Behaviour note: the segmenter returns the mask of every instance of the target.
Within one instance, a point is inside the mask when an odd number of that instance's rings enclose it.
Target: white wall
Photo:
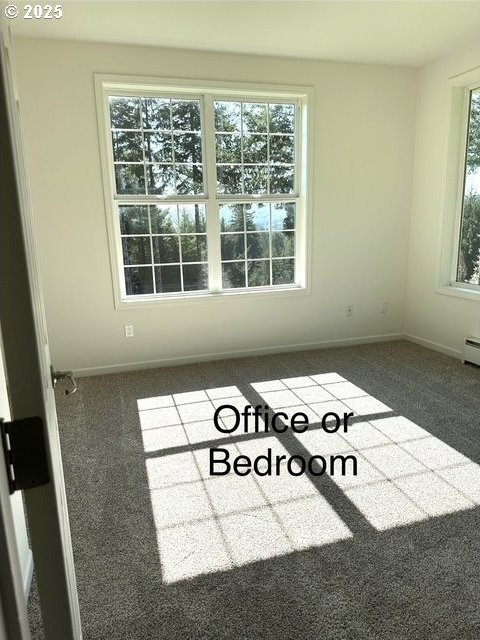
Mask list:
[[[451,88],[449,82],[451,76],[463,73],[480,65],[480,46],[476,45],[454,53],[422,68],[419,75],[413,186],[408,281],[406,304],[405,329],[408,333],[446,348],[454,354],[461,350],[464,337],[468,334],[480,335],[480,301],[468,300],[436,293],[437,267],[444,213],[444,206],[447,166],[447,152],[449,135]]]
[[[16,41],[18,76],[35,213],[37,223],[39,250],[52,355],[56,368],[88,369],[130,363],[222,353],[402,332],[407,259],[416,87],[416,71],[408,68],[349,64],[125,46],[21,39]],[[162,304],[155,307],[116,311],[114,307],[100,166],[93,79],[93,72],[310,85],[315,87],[314,177],[312,260],[312,291],[310,296],[232,297],[228,299]],[[123,337],[123,324],[134,324],[135,338],[127,340]],[[355,303],[356,318],[345,319],[345,304]],[[389,301],[389,314],[379,315],[379,302]]]

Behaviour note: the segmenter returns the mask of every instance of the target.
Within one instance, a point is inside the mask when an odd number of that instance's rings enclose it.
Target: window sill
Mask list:
[[[480,302],[480,287],[476,289],[468,287],[463,287],[458,284],[454,284],[450,285],[441,285],[437,287],[435,292],[441,294],[473,301]]]
[[[141,308],[161,305],[194,304],[210,302],[216,302],[230,300],[257,299],[277,297],[281,298],[300,297],[310,295],[310,291],[307,287],[289,287],[278,289],[261,289],[253,291],[250,290],[195,293],[188,295],[174,295],[167,297],[144,297],[140,296],[136,297],[124,298],[117,302],[115,306],[117,310],[130,310],[133,308]]]

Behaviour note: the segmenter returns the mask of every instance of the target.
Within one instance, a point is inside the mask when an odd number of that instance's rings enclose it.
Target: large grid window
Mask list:
[[[109,145],[106,155],[114,210],[113,235],[115,239],[121,298],[127,300],[198,295],[198,293],[299,288],[305,283],[305,258],[301,233],[304,228],[305,196],[301,173],[304,169],[305,145],[301,120],[306,98],[300,95],[267,97],[247,94],[233,97],[212,91],[193,95],[191,89],[177,94],[150,90],[144,92],[103,86]]]
[[[472,285],[476,288],[480,286],[480,87],[469,91],[468,128],[465,161],[461,218],[456,277],[456,281],[463,284]]]

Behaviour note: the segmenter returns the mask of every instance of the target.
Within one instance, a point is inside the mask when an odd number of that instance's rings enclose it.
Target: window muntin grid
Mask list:
[[[296,114],[295,103],[255,102],[223,99],[214,101],[217,190],[217,194],[248,195],[290,195],[295,193],[296,129]]]
[[[201,130],[201,118],[200,99],[176,99],[159,97],[109,96],[110,117],[116,193],[120,195],[201,195],[205,194]]]
[[[224,203],[219,206],[222,274],[222,285],[224,289],[252,288],[295,284],[296,205],[295,202],[263,202],[249,203]]]
[[[126,295],[141,295],[208,290],[208,266],[207,253],[206,210],[204,204],[130,205],[118,206],[122,248],[122,253]]]

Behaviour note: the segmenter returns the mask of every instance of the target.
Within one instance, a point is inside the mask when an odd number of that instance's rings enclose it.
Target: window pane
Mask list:
[[[270,258],[270,237],[268,232],[264,232],[262,233],[247,233],[247,258]]]
[[[288,133],[293,134],[295,131],[295,106],[292,104],[269,104],[269,131],[272,133]]]
[[[119,205],[119,213],[125,265],[151,264],[153,258],[156,293],[196,290],[208,288],[208,249],[206,231],[206,204],[192,204],[182,205],[141,205],[137,206]],[[153,281],[147,272],[138,272],[144,278],[146,288],[153,286]],[[126,234],[140,231],[147,235],[141,237]],[[195,263],[190,270],[187,263]],[[129,285],[128,291],[132,291],[133,285]],[[129,274],[130,283],[134,275]],[[140,291],[140,284],[135,290]],[[153,250],[151,255],[150,243]]]
[[[189,205],[179,206],[180,228],[181,233],[206,233],[206,216],[205,205],[201,204],[196,204],[194,205]]]
[[[293,167],[275,166],[270,166],[270,193],[286,194],[294,192],[294,171]]]
[[[270,286],[270,263],[269,259],[264,261],[247,261],[248,277],[248,287],[265,286]]]
[[[267,192],[267,166],[253,166],[247,167],[244,168],[244,194],[258,194]]]
[[[130,295],[153,294],[153,282],[152,267],[135,267],[131,268],[127,267],[124,269],[125,275],[125,280],[126,294]]]
[[[143,125],[144,129],[167,130],[171,129],[170,99],[154,98],[142,98],[143,107],[142,111],[143,119]]]
[[[218,189],[219,193],[238,194],[242,192],[242,171],[240,166],[226,166],[217,166],[217,175]]]
[[[215,129],[218,131],[231,132],[235,131],[240,132],[241,128],[241,104],[236,102],[220,101],[214,101],[215,123]]]
[[[149,234],[148,210],[148,206],[128,206],[120,205],[119,208],[120,230],[122,235]]]
[[[175,162],[179,163],[202,163],[201,142],[200,134],[192,133],[188,133],[184,134],[174,134]]]
[[[128,237],[126,238],[122,238],[123,260],[125,265],[151,264],[151,254],[149,237]]]
[[[245,276],[245,262],[233,262],[231,263],[222,263],[222,287],[225,289],[246,287]]]
[[[144,166],[143,165],[115,165],[115,176],[117,193],[122,195],[141,194],[145,194],[145,185]]]
[[[249,204],[245,205],[246,215],[245,213],[247,230],[269,230],[270,226],[270,205],[261,203],[257,204]]]
[[[164,206],[152,206],[150,206],[151,228],[153,234],[177,234],[179,229],[177,205],[162,207]]]
[[[112,126],[112,146],[115,163],[126,163],[115,166],[117,191],[118,195],[127,195],[141,194],[170,196],[175,194],[184,195],[203,194],[205,190],[203,177],[200,108],[200,100],[174,100],[159,98],[143,98],[118,97],[110,99]],[[119,131],[118,128],[129,129],[134,127],[135,131]],[[139,163],[138,166],[127,166],[127,163]]]
[[[226,204],[220,205],[221,241],[221,251],[223,282],[223,288],[241,287],[245,286],[252,287],[295,284],[295,203],[259,203]],[[243,214],[245,214],[246,231],[241,232],[244,222]],[[238,233],[226,233],[225,230],[241,231]],[[246,271],[241,262],[246,257]],[[248,281],[244,285],[244,275]],[[245,252],[244,243],[246,243],[246,256]]]
[[[114,161],[135,162],[143,162],[142,137],[141,132],[132,132],[114,131],[112,134],[113,151]]]
[[[109,97],[111,124],[112,128],[123,129],[140,129],[140,99],[135,97]]]
[[[246,135],[243,139],[243,157],[245,163],[267,163],[267,135]]]
[[[148,194],[172,195],[175,193],[174,182],[174,173],[172,165],[161,165],[147,165],[146,169],[148,184]]]
[[[270,138],[270,163],[279,163],[294,164],[294,136],[284,136],[272,135]]]
[[[221,256],[222,260],[236,260],[245,258],[245,243],[244,234],[229,234],[221,236]]]
[[[176,172],[176,191],[178,195],[199,194],[203,193],[203,170],[202,165],[184,164],[175,164]]]
[[[290,284],[294,284],[295,280],[295,263],[293,259],[280,259],[272,261],[272,285]]]
[[[274,203],[271,211],[272,219],[272,229],[278,230],[289,229],[295,229],[295,203]]]
[[[207,265],[184,265],[183,270],[184,290],[186,291],[201,290],[208,289],[208,269]]]
[[[457,274],[457,281],[480,286],[480,88],[471,92],[469,125],[467,147],[465,177],[465,186],[463,203]]]
[[[181,240],[182,262],[205,262],[207,259],[207,238],[203,235],[182,235]]]
[[[244,205],[242,204],[224,204],[219,206],[220,218],[220,228],[221,232],[244,231],[244,211],[243,213]]]
[[[198,100],[172,100],[171,104],[172,110],[172,119],[173,129],[179,130],[198,131],[200,130],[200,105]]]
[[[242,159],[241,148],[241,137],[236,134],[216,134],[216,158],[218,163],[241,163]]]
[[[295,104],[273,104],[250,102],[214,101],[216,136],[217,187],[218,194],[249,195],[268,193],[277,194],[294,193],[295,179]]]
[[[295,254],[295,245],[294,232],[290,231],[286,231],[284,232],[274,232],[272,235],[272,257],[293,257]]]
[[[179,242],[178,236],[153,236],[152,240],[154,261],[156,264],[161,263],[177,263],[180,261]]]
[[[267,132],[267,104],[263,103],[243,103],[243,130],[253,132]]]
[[[144,134],[145,160],[148,162],[173,162],[172,145],[172,139],[170,133],[146,132]]]
[[[169,293],[182,291],[181,278],[180,265],[170,265],[166,266],[155,267],[155,280],[157,293]]]

